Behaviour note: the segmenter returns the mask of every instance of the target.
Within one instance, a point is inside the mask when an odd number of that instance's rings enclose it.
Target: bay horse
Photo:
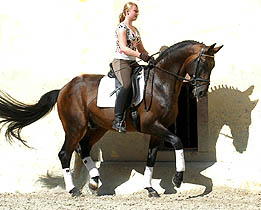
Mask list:
[[[15,138],[19,140],[27,146],[26,142],[20,135],[22,128],[40,119],[52,110],[53,106],[57,103],[58,114],[65,132],[65,141],[58,155],[61,162],[64,178],[66,190],[73,196],[79,196],[82,192],[74,185],[70,169],[70,163],[73,152],[80,146],[80,155],[89,172],[90,177],[89,186],[92,190],[98,190],[99,177],[100,175],[90,155],[90,152],[94,144],[99,141],[108,130],[112,130],[112,124],[114,117],[114,108],[101,108],[97,107],[97,92],[100,80],[105,75],[97,75],[85,74],[80,76],[75,77],[60,90],[53,90],[43,95],[38,102],[32,105],[28,105],[16,100],[6,93],[1,90],[0,99],[0,122],[1,126],[8,125],[5,135],[7,140],[12,142]],[[175,122],[178,112],[178,98],[183,81],[187,80],[192,83],[194,96],[198,98],[202,97],[207,94],[210,78],[211,71],[215,65],[214,56],[223,46],[215,47],[215,44],[208,46],[202,43],[195,41],[182,41],[170,47],[160,54],[147,71],[148,77],[146,84],[146,89],[143,100],[136,108],[140,116],[140,132],[151,135],[146,165],[144,173],[144,188],[147,189],[149,197],[159,197],[157,191],[153,189],[151,184],[153,169],[156,159],[158,149],[160,145],[161,141],[167,141],[173,146],[176,156],[176,173],[173,178],[173,182],[176,187],[180,187],[183,180],[183,174],[185,170],[185,164],[182,140],[167,129]],[[131,120],[129,111],[127,111],[126,118],[127,132],[135,132],[137,131]],[[149,109],[144,109],[144,104],[150,102]],[[190,75],[190,79],[185,78],[186,74]]]

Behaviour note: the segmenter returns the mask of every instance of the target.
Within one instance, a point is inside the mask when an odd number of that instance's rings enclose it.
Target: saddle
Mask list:
[[[140,90],[139,79],[142,73],[142,69],[143,71],[145,68],[145,66],[141,65],[132,70],[133,71],[131,77],[132,97],[129,104],[128,105],[132,107],[136,106],[138,105],[134,103],[136,103],[139,99],[137,98],[140,97],[140,93],[139,95]],[[107,75],[110,78],[114,78],[115,80],[115,90],[110,94],[112,95],[118,92],[122,86],[120,82],[117,78],[113,69],[112,64],[111,62],[110,64],[110,70]]]

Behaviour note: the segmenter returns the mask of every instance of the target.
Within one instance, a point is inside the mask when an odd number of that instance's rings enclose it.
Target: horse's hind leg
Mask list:
[[[90,190],[95,191],[97,191],[98,190],[99,178],[100,175],[98,170],[95,164],[90,155],[90,152],[93,145],[103,137],[107,130],[102,128],[98,128],[94,129],[89,129],[83,139],[79,142],[80,146],[80,150],[79,152],[84,164],[89,172],[89,178],[90,176],[89,185]]]
[[[78,145],[79,140],[75,140],[74,142],[72,136],[66,135],[64,144],[63,145],[58,155],[61,162],[64,178],[66,191],[68,191],[73,197],[75,196],[79,196],[80,194],[80,192],[78,188],[77,189],[73,183],[73,180],[70,169],[70,163],[73,151],[75,150],[77,143]],[[79,137],[78,139],[80,139]]]
[[[76,148],[79,142],[85,134],[86,130],[85,126],[78,126],[77,129],[71,129],[66,131],[65,140],[65,141],[58,155],[59,158],[61,162],[64,178],[66,191],[68,191],[73,197],[75,196],[79,196],[80,192],[78,188],[74,186],[73,180],[70,169],[70,165],[72,154]]]

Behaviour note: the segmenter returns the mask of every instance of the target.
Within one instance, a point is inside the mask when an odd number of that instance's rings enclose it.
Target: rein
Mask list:
[[[179,75],[176,73],[170,72],[167,70],[157,66],[152,62],[154,61],[149,62],[148,67],[148,72],[147,76],[145,80],[144,95],[144,109],[148,112],[150,109],[152,104],[153,90],[154,77],[155,71],[154,73],[153,69],[157,69],[162,71],[170,75],[175,77],[176,79],[180,81],[184,81],[184,80],[190,83],[195,87],[199,87],[204,85],[208,85],[210,82],[210,80],[208,79],[203,79],[198,77],[199,71],[199,66],[201,59],[202,56],[211,57],[209,58],[214,58],[214,56],[205,54],[203,52],[205,48],[203,46],[198,57],[197,58],[197,64],[195,72],[192,77],[192,79],[188,79],[184,77]],[[152,71],[152,85],[150,95],[150,100],[148,108],[145,99],[147,83],[148,79],[149,79],[150,71]],[[151,56],[152,57],[155,55],[160,53],[159,51]],[[204,82],[207,84],[200,84],[200,82]]]
[[[201,60],[201,57],[204,56],[214,58],[214,56],[208,55],[203,53],[204,49],[204,46],[201,50],[199,55],[197,59],[197,64],[195,72],[193,76],[192,75],[192,79],[188,79],[175,73],[167,71],[167,70],[157,66],[154,64],[148,64],[148,66],[150,66],[154,68],[158,69],[164,72],[173,76],[179,80],[182,81],[184,80],[193,84],[193,83],[198,82],[205,82],[210,83],[210,80],[202,79],[203,78],[198,78],[199,69],[199,65]]]

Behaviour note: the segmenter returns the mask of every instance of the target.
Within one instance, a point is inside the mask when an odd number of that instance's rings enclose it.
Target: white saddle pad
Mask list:
[[[97,102],[97,106],[100,107],[107,107],[107,108],[115,106],[116,94],[115,92],[113,95],[111,95],[112,93],[115,89],[115,79],[113,78],[109,78],[108,76],[104,76],[101,80],[98,89]],[[139,86],[138,91],[138,95],[137,99],[134,103],[135,107],[136,106],[141,102],[143,98],[144,84],[144,70],[142,70],[138,76],[138,80]]]

